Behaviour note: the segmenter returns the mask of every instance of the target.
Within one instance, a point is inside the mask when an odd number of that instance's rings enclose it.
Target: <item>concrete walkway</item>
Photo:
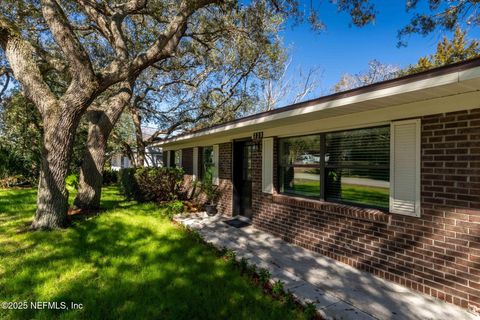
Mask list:
[[[198,231],[206,241],[211,243],[218,247],[224,247],[234,250],[239,258],[245,257],[252,263],[261,268],[267,268],[271,273],[274,280],[282,280],[285,284],[285,289],[289,290],[299,299],[304,302],[313,302],[321,314],[328,319],[348,319],[363,320],[380,319],[457,320],[480,319],[479,317],[463,309],[422,294],[412,291],[407,288],[376,277],[368,273],[361,271],[332,259],[291,244],[251,226],[240,229],[233,228],[222,222],[228,218],[220,216],[209,217],[199,214],[183,217],[176,217],[175,220],[190,228]]]

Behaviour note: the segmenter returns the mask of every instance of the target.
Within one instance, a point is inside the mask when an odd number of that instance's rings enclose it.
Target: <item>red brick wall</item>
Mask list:
[[[232,216],[233,212],[233,193],[232,170],[232,143],[224,143],[219,145],[219,187],[220,195],[218,207],[219,213],[228,216]]]
[[[253,222],[258,228],[281,237],[286,240],[413,289],[464,307],[480,307],[480,109],[475,110],[429,116],[422,118],[422,213],[420,218],[385,213],[370,209],[362,209],[345,205],[301,199],[277,194],[272,195],[261,193],[261,151],[254,152],[253,203],[254,214]]]

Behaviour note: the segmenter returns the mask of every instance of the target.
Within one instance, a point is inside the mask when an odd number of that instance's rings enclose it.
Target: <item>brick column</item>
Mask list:
[[[233,212],[233,193],[232,170],[232,143],[228,141],[228,143],[219,144],[219,190],[220,194],[219,198],[218,209],[220,214],[228,216],[232,216]]]

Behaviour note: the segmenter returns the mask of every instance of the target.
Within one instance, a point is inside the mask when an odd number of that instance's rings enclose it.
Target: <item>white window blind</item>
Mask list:
[[[273,138],[264,138],[262,142],[262,189],[264,193],[272,194],[273,192],[273,142]]]
[[[193,175],[193,179],[195,182],[198,178],[198,151],[199,151],[198,147],[194,147],[196,148],[193,148],[193,169],[192,167]]]
[[[219,185],[219,145],[213,145],[213,166],[214,164],[213,171],[213,184],[215,185]]]
[[[418,118],[413,120],[398,121],[391,124],[391,158],[390,181],[391,185],[390,192],[390,212],[419,217],[420,213],[420,166],[421,148],[420,144],[421,134],[421,122]]]

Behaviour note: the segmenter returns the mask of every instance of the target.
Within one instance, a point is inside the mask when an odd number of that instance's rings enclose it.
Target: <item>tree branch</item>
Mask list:
[[[4,76],[5,76],[5,84],[4,82],[3,87],[0,91],[0,103],[2,102],[2,98],[4,94],[8,87],[10,80],[10,72],[6,71],[0,71],[0,74]],[[6,69],[5,67],[4,69]]]
[[[48,116],[46,112],[49,106],[55,105],[58,101],[44,80],[33,55],[35,50],[31,43],[23,39],[21,34],[11,22],[2,15],[0,15],[0,45],[4,51],[9,63],[15,77],[22,85],[26,96],[37,105],[42,116]]]
[[[145,8],[147,4],[147,0],[131,0],[127,2],[126,3],[113,5],[114,10],[121,12],[122,15],[126,15],[135,13]]]
[[[88,55],[73,31],[71,26],[63,10],[55,0],[41,0],[43,16],[49,27],[55,40],[63,52],[65,57],[69,64],[70,74],[72,77],[72,82],[71,87],[78,85],[78,82],[82,84],[94,81],[95,79],[95,75]]]
[[[127,66],[123,65],[118,61],[114,61],[102,71],[103,79],[102,86],[108,86],[130,76],[134,76],[155,63],[159,61],[167,58],[173,55],[178,45],[186,30],[189,17],[196,11],[204,7],[214,3],[222,3],[224,0],[197,0],[195,1],[182,1],[179,7],[178,13],[176,15],[167,26],[165,30],[151,46],[145,52],[138,55],[133,59],[132,63]]]
[[[112,46],[116,53],[118,59],[123,61],[127,59],[129,55],[128,50],[121,26],[124,18],[124,14],[116,14],[111,18],[106,15],[102,13],[102,11],[95,2],[88,0],[76,0],[84,9],[87,14],[91,20],[95,22],[98,28],[101,33],[109,42]]]
[[[105,108],[105,115],[108,119],[112,127],[114,126],[124,109],[129,103],[132,96],[132,83],[129,81],[124,81],[119,84],[119,89],[115,91],[115,94],[108,99],[106,104],[108,108]]]

